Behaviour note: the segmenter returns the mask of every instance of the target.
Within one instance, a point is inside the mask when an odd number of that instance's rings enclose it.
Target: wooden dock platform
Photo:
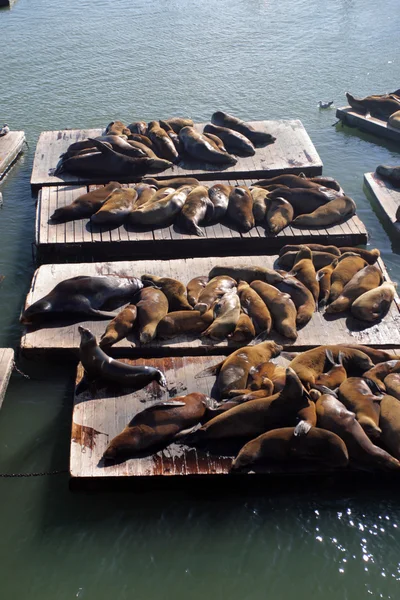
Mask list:
[[[14,361],[14,350],[7,348],[0,348],[0,407],[2,405],[9,381],[13,369]]]
[[[147,230],[124,225],[114,229],[97,227],[91,224],[90,218],[59,224],[49,222],[49,218],[56,208],[62,207],[70,203],[80,195],[87,192],[91,186],[55,186],[43,188],[39,192],[36,223],[36,256],[38,264],[48,263],[112,260],[126,260],[133,256],[138,259],[187,257],[259,254],[276,251],[287,244],[309,243],[332,244],[339,246],[352,246],[366,244],[368,239],[367,230],[357,215],[341,224],[321,229],[300,229],[289,225],[276,236],[262,226],[255,227],[249,232],[241,234],[229,220],[202,228],[205,237],[185,234],[176,225],[154,230]],[[230,185],[251,185],[255,180],[230,179],[224,182]],[[206,183],[211,186],[223,180],[214,180]]]
[[[194,277],[208,274],[212,267],[219,265],[227,266],[242,265],[259,265],[272,268],[278,256],[230,257],[219,258],[214,257],[174,260],[166,260],[43,265],[35,272],[26,301],[26,308],[52,290],[56,284],[68,278],[80,275],[101,275],[140,276],[145,273],[178,279],[186,284]],[[396,294],[396,298],[385,318],[377,324],[363,323],[354,319],[347,313],[331,315],[315,312],[310,322],[300,330],[297,340],[293,342],[271,330],[270,338],[289,348],[304,349],[325,343],[328,338],[330,343],[353,343],[368,344],[381,347],[400,347],[400,300]],[[150,344],[141,346],[134,334],[112,346],[110,355],[124,357],[171,356],[180,356],[229,353],[238,346],[225,340],[217,344],[208,338],[197,338],[182,336],[167,340],[155,340]],[[22,337],[21,346],[24,355],[32,357],[46,356],[51,357],[61,356],[73,359],[77,359],[80,340],[77,321],[73,325],[70,321],[49,326],[33,331],[26,331]],[[108,320],[79,322],[84,326],[89,328],[99,339],[106,327]],[[382,270],[385,278],[389,279],[383,264],[380,259],[377,264]]]
[[[349,105],[345,107],[338,108],[336,112],[336,117],[341,120],[343,124],[351,127],[355,127],[366,132],[398,142],[400,142],[400,130],[392,127],[388,122],[374,117],[361,114],[352,109]]]
[[[371,193],[383,212],[386,218],[392,225],[397,235],[400,235],[400,223],[396,218],[396,213],[400,205],[400,188],[396,188],[388,181],[381,178],[377,173],[364,173],[364,181],[367,188]]]
[[[0,178],[1,180],[11,166],[16,160],[18,156],[22,151],[23,145],[25,141],[25,133],[22,131],[11,131],[7,134],[0,137]]]
[[[250,124],[260,130],[269,132],[277,138],[274,143],[257,149],[254,156],[245,158],[239,157],[236,165],[230,166],[217,165],[189,160],[185,160],[165,171],[154,176],[161,178],[168,178],[176,176],[195,176],[203,180],[212,179],[216,177],[226,179],[233,176],[242,178],[272,176],[288,172],[296,174],[303,172],[309,176],[322,174],[322,162],[304,127],[300,120],[280,120],[278,121],[255,121]],[[107,182],[111,180],[109,176],[102,179],[96,179],[92,177],[81,178],[66,172],[58,176],[50,174],[55,169],[61,154],[65,152],[71,143],[103,134],[103,129],[88,129],[80,130],[72,129],[68,130],[42,132],[39,137],[34,160],[31,181],[31,186],[36,189],[43,186],[70,184],[80,185],[85,184]],[[194,125],[197,130],[202,132],[205,123]],[[126,182],[134,180],[130,178]]]

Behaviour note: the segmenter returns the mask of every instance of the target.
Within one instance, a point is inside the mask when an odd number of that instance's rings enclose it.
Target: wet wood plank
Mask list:
[[[13,369],[14,359],[14,349],[5,348],[0,348],[0,407],[2,405],[9,381]]]
[[[377,173],[364,173],[364,181],[367,188],[370,192],[384,214],[387,221],[391,223],[397,235],[400,235],[400,222],[397,221],[396,217],[396,213],[400,205],[400,188],[395,188],[389,181],[381,179]]]
[[[22,131],[11,131],[7,134],[0,137],[0,179],[3,177],[22,151],[25,140],[25,133]]]
[[[43,265],[35,272],[26,301],[26,307],[42,297],[53,289],[56,284],[65,279],[80,275],[99,275],[140,276],[145,273],[180,279],[185,285],[193,277],[208,274],[211,268],[216,265],[230,266],[239,265],[248,265],[274,267],[277,256],[265,256],[195,258],[191,259],[93,263]],[[363,323],[352,318],[350,314],[326,315],[320,312],[316,312],[309,323],[300,331],[297,339],[294,343],[272,331],[269,337],[289,348],[293,347],[302,349],[325,343],[328,338],[331,343],[353,343],[368,344],[381,347],[400,347],[400,316],[398,304],[393,303],[389,312],[381,322],[373,324]],[[206,338],[197,338],[182,336],[169,340],[155,340],[149,345],[141,345],[134,334],[112,346],[110,353],[114,356],[175,356],[200,355],[212,353],[227,353],[237,346],[230,342],[224,341],[216,343]],[[79,343],[78,323],[70,324],[65,323],[25,333],[22,337],[21,346],[24,353],[31,356],[47,355],[54,356],[58,354],[72,358],[77,356]],[[82,321],[82,325],[89,328],[99,338],[106,328],[107,321]],[[377,264],[383,271],[384,264],[379,260]],[[400,301],[396,294],[396,302]],[[383,276],[388,279],[387,273]]]
[[[387,121],[379,119],[375,117],[363,115],[354,110],[349,106],[338,108],[336,112],[336,117],[341,120],[343,124],[353,127],[357,127],[361,130],[377,135],[377,136],[400,142],[400,130],[389,125]]]
[[[300,120],[281,120],[277,121],[256,121],[251,123],[255,128],[273,134],[277,139],[277,143],[256,149],[255,157],[238,157],[237,165],[227,166],[198,162],[187,159],[181,161],[176,165],[162,173],[155,175],[160,178],[168,178],[176,176],[194,175],[203,180],[217,177],[226,179],[231,176],[262,177],[268,174],[272,176],[287,172],[294,173],[299,173],[303,171],[306,175],[317,175],[322,173],[322,162],[310,138]],[[56,166],[62,153],[66,151],[71,143],[91,137],[96,137],[103,133],[102,129],[47,131],[40,134],[36,149],[31,180],[31,185],[35,188],[52,185],[92,183],[109,181],[109,177],[98,179],[91,177],[84,178],[67,173],[63,173],[58,177],[51,173]],[[194,125],[198,131],[202,131],[205,123]],[[284,143],[280,142],[280,138],[285,139]]]

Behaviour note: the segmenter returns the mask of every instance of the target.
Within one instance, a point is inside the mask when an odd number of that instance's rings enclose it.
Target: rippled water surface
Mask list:
[[[0,289],[0,346],[17,346],[21,332],[16,320],[33,271],[31,246],[34,236],[35,199],[31,195],[29,181],[35,144],[41,130],[103,126],[116,117],[126,121],[184,115],[203,122],[218,108],[248,119],[301,118],[324,162],[324,173],[338,178],[349,195],[356,200],[359,214],[371,234],[371,244],[379,248],[394,280],[400,280],[399,248],[393,245],[363,191],[363,173],[382,163],[400,164],[395,144],[335,126],[334,110],[318,111],[317,101],[334,99],[336,107],[344,104],[347,89],[358,95],[394,90],[400,86],[400,13],[398,0],[332,0],[326,3],[309,0],[220,0],[216,1],[150,0],[68,0],[64,2],[18,0],[11,10],[0,10],[1,68],[0,122],[25,131],[30,146],[0,186],[5,202],[0,214],[0,272],[7,276]],[[212,490],[197,494],[86,495],[69,493],[67,475],[34,479],[0,480],[1,568],[1,597],[10,600],[119,599],[193,599],[230,597],[238,600],[323,598],[329,599],[399,598],[400,514],[397,493],[386,490],[346,496],[329,487],[322,492],[269,494],[219,498]],[[25,364],[32,378],[29,382],[14,374],[0,417],[0,471],[29,471],[65,468],[68,461],[73,367]]]

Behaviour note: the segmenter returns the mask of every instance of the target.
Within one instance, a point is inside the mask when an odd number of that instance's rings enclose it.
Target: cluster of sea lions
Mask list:
[[[328,227],[342,222],[355,214],[356,206],[353,200],[345,195],[338,182],[328,177],[308,177],[288,174],[260,181],[248,186],[235,186],[219,183],[210,187],[191,177],[180,177],[163,180],[144,178],[141,182],[128,187],[122,187],[120,183],[112,181],[105,186],[81,195],[69,205],[56,209],[50,218],[50,222],[57,223],[90,217],[95,225],[116,227],[125,224],[155,229],[165,227],[175,223],[183,232],[200,236],[205,235],[201,227],[221,222],[232,225],[242,232],[247,232],[257,225],[263,226],[273,234],[277,234],[290,224],[298,228]]]
[[[192,120],[187,118],[174,118],[146,123],[142,121],[134,122],[127,126],[120,121],[113,121],[107,127],[104,135],[73,143],[61,157],[54,174],[59,175],[65,171],[80,176],[138,177],[147,173],[156,173],[164,171],[186,157],[209,163],[225,165],[235,165],[237,160],[233,153],[242,156],[250,156],[255,154],[255,148],[275,142],[275,137],[265,132],[258,131],[240,119],[217,110],[211,117],[212,123],[205,126],[203,133],[197,131]]]
[[[377,95],[372,95],[362,98],[357,98],[348,93],[346,95],[349,104],[355,111],[387,121],[389,125],[397,129],[400,129],[400,88],[395,91],[387,94]]]

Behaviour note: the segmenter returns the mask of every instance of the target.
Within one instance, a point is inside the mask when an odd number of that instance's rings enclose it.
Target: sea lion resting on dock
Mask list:
[[[376,169],[376,173],[384,179],[388,180],[393,185],[396,187],[400,187],[400,166],[391,167],[384,165],[379,165]]]
[[[97,225],[114,226],[119,226],[124,223],[134,208],[138,195],[136,189],[132,188],[121,188],[112,191],[100,208],[91,218],[92,223]]]
[[[387,119],[394,113],[400,110],[400,100],[395,97],[397,96],[390,95],[372,96],[368,96],[364,98],[356,98],[347,92],[346,95],[349,105],[355,110],[364,114],[370,113],[373,116],[379,118]]]
[[[84,218],[89,217],[98,211],[112,191],[121,188],[121,184],[114,181],[112,181],[105,186],[81,195],[70,204],[56,209],[49,219],[57,223],[61,223]]]
[[[102,348],[111,346],[127,336],[133,329],[137,315],[137,309],[135,304],[131,304],[126,307],[110,322],[101,338],[99,345]]]
[[[191,157],[201,161],[218,164],[227,164],[232,165],[236,164],[237,160],[235,157],[227,153],[221,152],[214,147],[207,138],[198,132],[192,127],[183,127],[179,133],[179,137],[183,144],[185,150]]]
[[[212,124],[217,125],[215,126],[231,129],[240,133],[250,140],[254,146],[261,146],[272,143],[277,139],[273,136],[265,132],[256,131],[252,126],[238,118],[218,110],[211,117]]]
[[[356,298],[351,307],[352,314],[357,318],[365,321],[372,322],[382,318],[387,314],[394,299],[396,290],[393,284],[386,282],[378,287],[368,291]]]

